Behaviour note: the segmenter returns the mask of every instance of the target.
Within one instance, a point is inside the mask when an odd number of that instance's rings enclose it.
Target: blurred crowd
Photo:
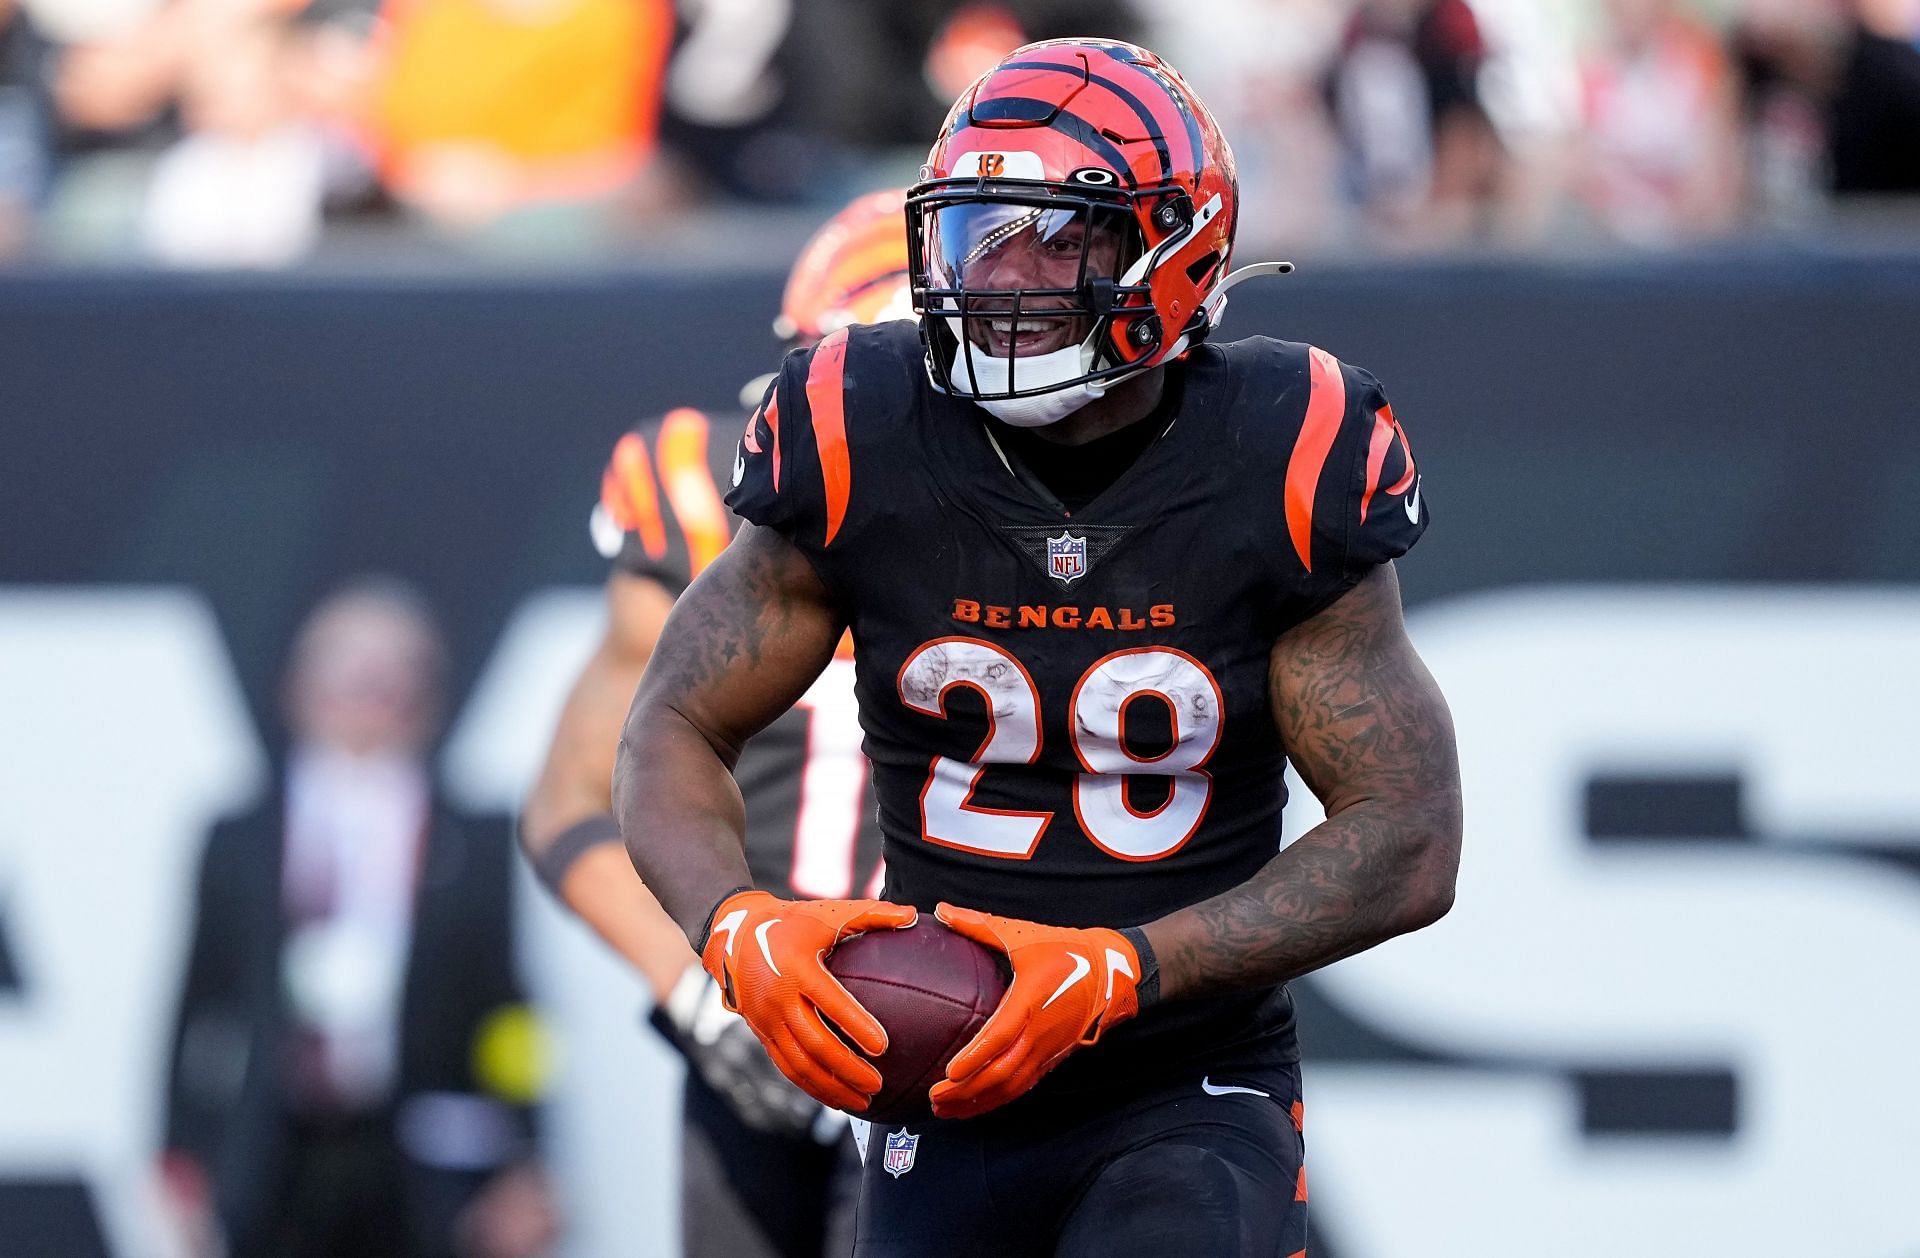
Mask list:
[[[188,267],[273,267],[356,238],[438,239],[462,248],[618,248],[716,205],[828,206],[861,187],[909,181],[946,105],[979,72],[1017,43],[1071,33],[1130,37],[1167,55],[1211,104],[1236,148],[1248,211],[1242,245],[1400,251],[1604,243],[1660,248],[1729,232],[1815,227],[1920,190],[1920,0],[1210,0],[804,0],[0,0],[0,256],[137,261]]]

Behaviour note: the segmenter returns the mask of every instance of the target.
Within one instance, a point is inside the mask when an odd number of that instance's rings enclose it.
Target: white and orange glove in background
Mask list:
[[[726,1008],[719,984],[696,962],[688,965],[666,1000],[653,1006],[649,1014],[650,1024],[683,1055],[687,1063],[747,1127],[794,1137],[838,1129],[821,1127],[822,1105],[793,1084],[773,1062],[763,1044],[740,1015]]]
[[[700,953],[703,966],[719,985],[727,1007],[742,1016],[785,1076],[821,1103],[847,1111],[862,1111],[883,1082],[877,1069],[852,1050],[828,1024],[869,1057],[880,1057],[888,1043],[884,1027],[825,969],[825,955],[841,940],[864,931],[910,927],[918,917],[914,908],[876,900],[782,900],[764,891],[742,890],[727,896],[715,909]]]

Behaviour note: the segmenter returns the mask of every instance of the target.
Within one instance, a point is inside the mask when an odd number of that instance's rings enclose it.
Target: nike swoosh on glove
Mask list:
[[[842,939],[871,930],[906,928],[918,918],[914,908],[875,900],[787,901],[765,892],[749,890],[732,893],[715,908],[700,959],[720,986],[728,1009],[741,1014],[784,1075],[813,1098],[833,1108],[856,1112],[865,1108],[882,1083],[880,1072],[853,1049],[877,1059],[889,1043],[883,1026],[825,969],[824,956]]]
[[[824,1108],[785,1077],[742,1017],[726,1008],[719,984],[698,964],[689,964],[664,1003],[655,1006],[648,1017],[657,1031],[680,1052],[690,1066],[748,1128],[791,1136],[804,1136],[812,1131]]]
[[[1134,1016],[1140,1008],[1136,988],[1142,968],[1135,947],[1120,931],[1102,928],[1082,929],[1054,927],[940,903],[936,917],[954,931],[1007,955],[1014,975],[997,1009],[977,1034],[950,1062],[945,1078],[930,1090],[935,1116],[945,1119],[968,1118],[993,1109],[1024,1094],[1071,1052],[1094,1043],[1105,1030]]]

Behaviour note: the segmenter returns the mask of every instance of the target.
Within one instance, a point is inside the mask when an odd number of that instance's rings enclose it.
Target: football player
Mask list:
[[[1298,1053],[1286,981],[1436,920],[1451,907],[1462,826],[1456,756],[1448,708],[1404,633],[1395,567],[1428,523],[1422,482],[1404,432],[1375,378],[1316,347],[1264,338],[1212,341],[1228,287],[1277,263],[1228,272],[1238,201],[1231,152],[1201,100],[1153,53],[1115,41],[1066,39],[1021,47],[972,86],[950,112],[906,211],[918,322],[853,329],[789,357],[745,432],[731,505],[751,522],[675,607],[624,728],[615,807],[635,865],[787,1076],[822,1101],[857,1113],[877,1086],[887,1031],[824,970],[822,954],[847,933],[907,926],[923,911],[1006,957],[1013,976],[1002,1002],[932,1090],[935,1121],[871,1132],[886,1152],[865,1160],[857,1255],[1293,1255],[1305,1250],[1306,1204]],[[884,899],[795,902],[752,887],[732,766],[738,748],[811,686],[848,626],[887,859]],[[1326,806],[1326,822],[1278,851],[1287,760]]]
[[[714,981],[633,872],[607,808],[620,724],[675,598],[725,548],[737,520],[723,506],[743,417],[719,420],[685,407],[641,424],[620,439],[605,471],[592,525],[595,542],[614,565],[607,581],[607,630],[566,701],[544,768],[524,807],[520,833],[536,868],[560,898],[643,974],[657,998],[651,1021],[688,1059],[682,1146],[682,1228],[686,1254],[732,1257],[844,1255],[848,1250],[858,1167],[844,1121],[783,1078],[740,1017],[724,1008]],[[879,840],[853,703],[851,662],[842,651],[789,713],[775,721],[746,748],[736,767],[752,818],[743,855],[753,884],[777,896],[847,897],[879,886]],[[775,332],[798,346],[853,323],[910,316],[901,190],[864,195],[833,218],[805,247],[789,278]]]

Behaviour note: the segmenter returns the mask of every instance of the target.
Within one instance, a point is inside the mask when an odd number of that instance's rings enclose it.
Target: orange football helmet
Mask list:
[[[971,400],[1030,398],[1080,385],[1091,398],[1116,381],[1177,358],[1211,331],[1222,307],[1238,212],[1236,172],[1230,147],[1203,102],[1171,67],[1142,47],[1106,39],[1061,39],[1017,48],[965,92],[951,110],[906,203],[914,308],[920,314],[935,386]],[[1247,273],[1281,271],[1287,264],[1265,264]]]
[[[783,339],[809,345],[844,326],[912,317],[904,216],[905,190],[889,189],[861,196],[836,214],[809,239],[789,275],[774,332]]]

